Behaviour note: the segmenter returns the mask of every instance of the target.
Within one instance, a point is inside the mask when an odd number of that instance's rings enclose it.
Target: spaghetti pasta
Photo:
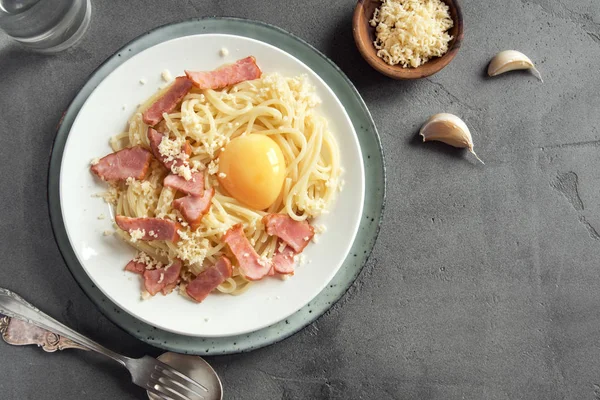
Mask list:
[[[192,146],[188,166],[175,165],[169,171],[156,160],[152,161],[147,179],[140,181],[130,178],[116,186],[118,196],[112,196],[116,214],[131,217],[154,217],[177,221],[183,226],[179,231],[179,241],[133,241],[129,232],[118,229],[118,236],[141,252],[166,265],[176,259],[183,261],[181,276],[183,283],[188,282],[223,255],[230,253],[222,240],[223,234],[234,225],[242,224],[246,236],[263,261],[272,259],[277,249],[277,238],[266,233],[262,218],[269,213],[283,213],[298,221],[311,220],[326,212],[340,187],[340,159],[338,147],[325,118],[316,112],[320,102],[306,76],[289,78],[276,74],[268,74],[256,80],[242,82],[222,90],[192,89],[173,112],[163,114],[162,131],[165,136],[161,144],[161,153],[165,154],[170,148],[180,148],[186,141]],[[281,191],[275,201],[265,210],[252,209],[230,195],[219,183],[219,154],[231,140],[244,135],[266,135],[279,146],[285,160],[285,176]],[[203,171],[205,180],[204,187],[216,189],[209,210],[196,230],[192,230],[178,210],[171,206],[178,195],[174,189],[163,186],[164,177],[170,172],[186,177],[195,171]],[[110,145],[115,152],[125,148],[139,145],[150,149],[147,128],[141,115],[170,88],[166,87],[141,104],[129,121],[128,130],[110,138]],[[234,295],[242,294],[252,284],[243,275],[234,261],[233,275],[216,288],[221,292]]]

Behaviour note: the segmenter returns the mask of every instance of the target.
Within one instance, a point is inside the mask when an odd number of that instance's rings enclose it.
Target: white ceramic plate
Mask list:
[[[147,323],[164,330],[190,336],[219,337],[243,334],[263,328],[286,318],[311,301],[334,276],[349,252],[358,228],[364,200],[364,179],[363,162],[356,133],[344,108],[327,85],[311,70],[296,58],[266,43],[239,36],[216,34],[206,34],[183,37],[165,42],[145,50],[128,60],[108,75],[89,97],[81,109],[68,136],[61,165],[60,184],[61,210],[69,240],[81,265],[97,287],[123,310]],[[124,130],[128,119],[139,103],[150,96],[162,85],[161,72],[167,68],[174,75],[182,74],[184,69],[209,70],[252,54],[264,72],[277,72],[286,76],[307,74],[323,102],[319,111],[329,119],[330,128],[339,143],[345,183],[344,188],[328,213],[316,222],[327,226],[327,231],[320,236],[318,243],[309,245],[304,252],[307,262],[298,266],[296,274],[289,280],[267,279],[256,283],[242,296],[211,295],[200,304],[194,303],[175,293],[167,296],[158,295],[146,301],[140,299],[141,279],[122,268],[135,254],[134,250],[114,236],[103,236],[103,231],[112,229],[113,211],[102,199],[92,196],[107,189],[89,171],[90,161],[111,151],[108,141],[111,136]],[[228,57],[220,57],[219,50],[224,47],[230,51]]]

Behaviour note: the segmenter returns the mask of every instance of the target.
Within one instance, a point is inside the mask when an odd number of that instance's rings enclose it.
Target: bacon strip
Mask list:
[[[213,187],[209,189],[205,190],[202,196],[192,196],[190,195],[174,200],[172,204],[175,209],[179,210],[192,229],[195,230],[201,225],[202,217],[210,210],[211,202],[215,192]]]
[[[96,164],[91,166],[91,171],[103,180],[110,181],[125,180],[130,177],[140,180],[144,179],[148,171],[152,157],[152,154],[147,150],[139,146],[123,149],[114,153],[109,154],[101,159]]]
[[[145,234],[139,240],[149,241],[156,240],[163,240],[175,242],[179,240],[179,236],[177,230],[182,228],[178,223],[169,220],[157,218],[133,218],[117,215],[115,219],[118,226],[123,230],[129,232],[133,230],[140,230]]]
[[[146,269],[146,265],[143,263],[132,260],[125,266],[125,270],[128,271],[142,275]]]
[[[192,81],[194,86],[201,89],[221,89],[244,81],[257,79],[261,77],[262,73],[253,55],[239,60],[232,64],[226,65],[212,71],[202,72],[185,71],[188,78]]]
[[[160,153],[159,146],[163,139],[164,135],[160,133],[156,130],[150,127],[149,126],[147,133],[152,153],[167,169],[171,170],[173,165],[180,166],[186,162],[182,159],[178,158],[171,160],[167,160],[165,156]],[[186,141],[182,147],[181,151],[189,157],[192,151],[191,145]]]
[[[193,172],[192,177],[189,181],[182,177],[178,175],[172,174],[168,175],[163,181],[163,185],[174,189],[182,192],[189,195],[198,196],[202,196],[204,189],[204,174],[201,172]]]
[[[182,264],[180,260],[175,260],[169,267],[159,268],[152,270],[147,270],[143,273],[145,289],[153,296],[160,291],[164,295],[169,294],[175,287],[179,281]]]
[[[152,127],[163,119],[163,113],[170,113],[192,88],[192,82],[187,78],[182,76],[176,78],[174,82],[169,89],[144,112],[142,116],[144,122]]]
[[[314,229],[307,221],[297,221],[285,214],[270,214],[263,217],[263,224],[265,225],[267,234],[271,235],[275,235],[279,237],[297,253],[301,253],[308,244],[314,235]]]
[[[274,272],[281,274],[288,274],[293,275],[294,273],[295,262],[294,257],[297,253],[291,247],[286,245],[282,251],[277,250],[272,260]]]
[[[189,296],[198,302],[202,301],[215,289],[228,278],[232,276],[232,268],[230,260],[226,257],[222,255],[215,264],[198,274],[195,279],[190,282],[186,287],[186,291]]]
[[[241,224],[237,224],[229,229],[225,234],[222,239],[229,247],[231,251],[237,259],[240,269],[246,278],[250,280],[260,280],[271,271],[272,264],[261,259],[246,237]]]

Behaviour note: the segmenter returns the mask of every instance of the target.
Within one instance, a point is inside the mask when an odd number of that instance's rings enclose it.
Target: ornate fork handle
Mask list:
[[[58,350],[63,350],[73,348],[87,351],[89,349],[66,338],[23,321],[5,316],[0,316],[0,334],[6,343],[19,346],[26,345],[36,345],[47,352],[54,352]]]
[[[16,294],[4,288],[0,288],[0,313],[12,318],[15,318],[61,336],[69,340],[80,344],[115,360],[124,366],[129,359],[106,348],[62,324],[44,313],[32,305]]]

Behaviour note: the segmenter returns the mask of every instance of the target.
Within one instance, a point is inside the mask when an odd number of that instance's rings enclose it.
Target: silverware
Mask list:
[[[54,352],[58,350],[73,349],[89,350],[88,348],[54,333],[43,329],[18,319],[8,317],[0,314],[0,334],[5,342],[9,344],[18,346],[27,345],[36,345],[47,352]],[[177,353],[167,352],[157,357],[157,359],[178,370],[198,382],[202,382],[211,394],[215,400],[221,400],[223,391],[221,382],[218,376],[212,367],[204,360],[198,356],[186,355]],[[148,392],[147,393],[150,400],[156,400],[158,397]]]
[[[73,342],[104,355],[116,361],[129,370],[134,383],[161,399],[170,400],[184,400],[221,399],[221,393],[211,392],[204,386],[177,370],[158,360],[148,356],[138,359],[129,358],[107,349],[59,322],[42,312],[16,294],[6,289],[0,288],[0,313],[12,318],[18,319],[63,337]]]

